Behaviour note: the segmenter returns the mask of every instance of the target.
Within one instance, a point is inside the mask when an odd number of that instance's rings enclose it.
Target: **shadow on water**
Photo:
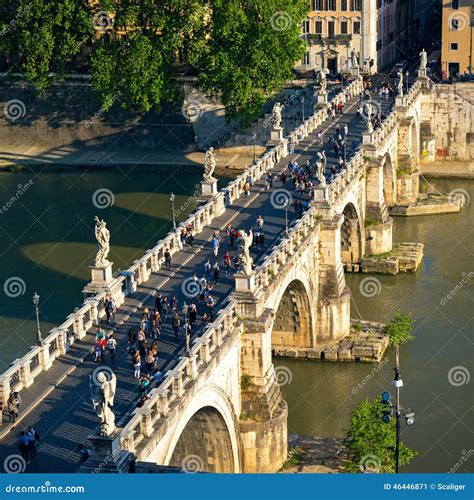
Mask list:
[[[24,354],[35,340],[36,326],[31,297],[35,291],[41,296],[41,327],[43,336],[52,328],[63,322],[67,315],[82,303],[82,289],[89,280],[88,266],[92,264],[96,249],[94,234],[94,217],[98,216],[105,219],[111,232],[111,247],[110,260],[114,262],[114,271],[125,269],[147,249],[152,247],[172,229],[170,191],[176,195],[175,210],[178,222],[184,220],[195,207],[195,186],[202,180],[199,174],[177,175],[174,167],[164,176],[164,169],[160,168],[160,174],[134,172],[125,177],[121,172],[89,170],[86,175],[79,170],[43,173],[36,171],[16,173],[0,172],[0,207],[10,200],[8,209],[0,215],[0,253],[3,264],[0,270],[1,297],[0,308],[0,371],[4,370],[15,358]],[[16,195],[31,180],[30,188]],[[226,183],[227,179],[221,179],[220,184]]]

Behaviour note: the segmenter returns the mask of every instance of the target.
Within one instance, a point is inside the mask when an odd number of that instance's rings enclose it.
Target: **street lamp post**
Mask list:
[[[408,93],[409,87],[409,79],[408,81],[409,75],[409,71],[406,71],[405,75],[406,79],[406,93]]]
[[[170,196],[171,205],[172,209],[172,213],[173,229],[176,233],[177,227],[176,227],[175,208],[174,204],[175,200],[175,196],[174,193],[171,193]]]
[[[285,212],[285,233],[287,237],[289,232],[288,227],[288,209],[289,201],[286,201],[284,206]]]
[[[399,472],[400,440],[400,430],[401,424],[400,419],[402,412],[407,425],[410,426],[414,424],[414,412],[410,409],[402,409],[400,402],[400,388],[403,387],[403,382],[401,378],[400,371],[399,346],[397,345],[395,349],[395,365],[394,370],[395,374],[392,384],[395,388],[396,394],[394,405],[390,405],[390,394],[387,392],[383,392],[381,399],[384,406],[382,419],[384,423],[389,424],[391,420],[391,415],[395,416],[396,421],[395,429],[396,427],[395,460],[395,473]]]
[[[396,361],[394,370],[395,374],[393,384],[396,390],[395,407],[396,429],[396,436],[395,459],[395,472],[398,473],[399,471],[399,461],[400,439],[400,389],[403,385],[403,382],[400,376],[399,353],[399,347],[397,344],[395,353]]]
[[[253,145],[253,161],[255,164],[256,160],[256,134],[255,131],[252,135]]]
[[[43,341],[41,332],[40,328],[39,315],[39,304],[40,296],[35,292],[32,298],[33,303],[35,307],[35,311],[37,328],[37,342],[36,340],[37,345],[42,345]]]
[[[301,101],[302,107],[302,120],[304,123],[305,119],[305,109],[304,107],[305,97],[302,97],[300,103]]]

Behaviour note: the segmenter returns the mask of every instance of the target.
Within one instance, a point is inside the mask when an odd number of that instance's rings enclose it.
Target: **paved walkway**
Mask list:
[[[181,283],[195,271],[200,276],[204,270],[204,263],[211,256],[210,239],[214,229],[223,229],[229,223],[238,228],[249,229],[255,222],[260,213],[265,221],[265,247],[261,250],[252,254],[257,264],[279,239],[285,227],[285,211],[274,208],[270,202],[270,192],[264,190],[263,180],[254,185],[250,196],[239,199],[209,226],[196,236],[194,247],[186,247],[176,255],[170,272],[162,270],[152,274],[149,280],[138,288],[137,293],[127,297],[116,318],[118,326],[115,336],[119,344],[114,364],[109,359],[97,366],[88,355],[80,365],[74,366],[90,349],[94,340],[95,328],[63,358],[57,361],[49,371],[41,375],[30,389],[23,390],[21,394],[24,402],[24,409],[32,408],[33,402],[40,400],[36,407],[27,414],[16,427],[0,441],[0,464],[9,454],[18,453],[17,438],[22,428],[34,425],[42,438],[37,457],[27,466],[27,472],[72,472],[77,469],[79,457],[78,445],[86,442],[88,436],[97,426],[98,422],[90,401],[89,376],[96,367],[102,364],[112,366],[117,376],[117,392],[114,406],[118,426],[123,425],[138,399],[138,389],[129,355],[126,351],[128,330],[132,326],[136,327],[142,315],[142,308],[146,305],[152,308],[157,290],[168,296],[175,294],[182,305],[184,297],[181,291]],[[327,120],[320,128],[328,135],[333,135],[338,124],[341,128],[348,122],[349,130],[348,145],[353,141],[360,143],[365,124],[356,114],[358,98],[353,98],[345,107],[345,114],[334,120]],[[159,364],[162,371],[173,368],[184,349],[184,340],[175,341],[169,322],[163,326],[159,347]],[[301,166],[308,160],[315,161],[317,137],[315,132],[298,145],[294,155],[283,160],[274,171],[279,172],[291,159],[296,159]],[[213,292],[218,308],[223,306],[234,287],[234,280],[230,277],[221,280]],[[338,160],[327,144],[323,147],[327,151],[328,163],[327,169],[328,179],[331,166]],[[384,114],[394,102],[385,100],[382,104]],[[290,223],[294,222],[296,215],[291,207],[288,215]],[[275,188],[281,187],[281,182],[275,181]],[[227,247],[224,241],[221,253]],[[219,263],[222,271],[223,265],[221,257]],[[43,398],[45,391],[52,391]],[[290,190],[289,180],[285,187]]]

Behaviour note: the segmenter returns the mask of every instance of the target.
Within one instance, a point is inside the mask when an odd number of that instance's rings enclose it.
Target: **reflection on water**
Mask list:
[[[2,262],[0,273],[0,371],[4,370],[13,359],[24,354],[34,342],[36,327],[31,297],[35,291],[41,296],[41,325],[43,336],[52,328],[61,323],[72,310],[82,302],[81,290],[89,280],[90,272],[88,266],[92,264],[96,249],[94,234],[94,219],[96,215],[106,220],[111,232],[111,247],[110,260],[114,262],[114,271],[126,268],[169,232],[172,226],[170,192],[175,194],[175,211],[179,223],[195,208],[195,187],[201,179],[199,174],[163,175],[163,168],[159,174],[103,171],[71,171],[37,174],[0,172],[0,207],[16,195],[22,185],[31,184],[0,216],[0,251]],[[19,288],[6,294],[4,288],[6,282],[13,279]]]
[[[461,459],[464,450],[469,450],[474,418],[472,407],[472,383],[451,385],[447,375],[457,366],[466,367],[470,376],[474,377],[472,358],[472,303],[474,296],[474,279],[465,279],[473,270],[473,233],[474,211],[472,203],[460,214],[410,218],[396,218],[394,224],[394,241],[412,241],[425,243],[425,255],[422,269],[418,273],[395,276],[377,276],[381,284],[380,294],[372,298],[363,297],[358,288],[363,275],[345,275],[353,296],[352,316],[357,317],[357,310],[365,320],[388,321],[397,309],[413,312],[416,340],[401,348],[401,364],[404,386],[401,392],[402,405],[414,409],[417,417],[414,426],[409,428],[402,424],[402,439],[420,453],[405,470],[412,472],[447,472]],[[383,366],[275,360],[276,365],[285,365],[292,370],[292,383],[281,388],[289,406],[289,432],[321,436],[343,436],[350,412],[358,402],[366,397],[373,398],[379,396],[383,390],[390,390],[393,377],[393,356],[389,353]],[[459,187],[466,189],[474,203],[474,182],[463,180],[437,180],[432,183],[444,193]],[[473,471],[474,463],[472,457],[458,471]],[[445,298],[452,290],[451,299]]]

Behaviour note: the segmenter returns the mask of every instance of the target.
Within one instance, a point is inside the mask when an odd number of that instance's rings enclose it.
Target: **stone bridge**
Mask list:
[[[83,471],[125,470],[133,456],[139,468],[153,468],[153,464],[216,472],[270,472],[279,469],[287,457],[287,405],[282,398],[272,359],[273,349],[281,347],[296,347],[317,350],[320,346],[343,339],[350,332],[350,292],[345,282],[344,269],[357,267],[364,255],[384,253],[392,249],[392,222],[387,207],[416,201],[418,194],[418,168],[421,101],[429,91],[430,81],[419,77],[406,95],[398,98],[376,131],[368,132],[357,116],[353,116],[354,127],[362,127],[359,147],[341,172],[324,188],[316,188],[314,201],[301,217],[290,217],[290,227],[285,232],[283,207],[277,205],[277,195],[292,195],[284,186],[271,193],[257,194],[255,203],[268,207],[271,200],[279,218],[274,238],[267,251],[257,259],[251,275],[237,274],[223,295],[216,318],[193,342],[189,357],[180,353],[160,384],[151,390],[149,399],[143,406],[130,410],[129,406],[120,414],[118,433],[110,438],[92,437],[95,454],[83,467]],[[171,233],[126,272],[110,281],[104,290],[95,290],[80,309],[21,360],[17,360],[0,379],[4,401],[11,391],[31,387],[66,354],[67,334],[72,331],[78,340],[88,338],[88,330],[103,317],[105,294],[113,294],[120,308],[129,307],[123,322],[144,303],[144,299],[126,302],[144,286],[149,291],[159,286],[151,281],[162,268],[164,250],[169,247],[175,259],[181,255],[177,233]],[[194,213],[184,224],[190,224],[198,235],[214,227],[222,227],[223,219],[239,206],[246,207],[243,186],[249,175],[258,184],[265,172],[282,168],[288,155],[287,138],[273,145],[245,172]],[[314,133],[322,127],[333,127],[323,107],[290,135],[314,155]],[[348,106],[356,107],[363,82],[355,79],[346,89]],[[48,418],[47,406],[36,411],[35,425]],[[346,99],[341,93],[335,99]]]
[[[315,202],[265,258],[250,276],[236,275],[235,291],[216,320],[195,343],[189,357],[183,357],[161,385],[151,392],[150,401],[137,411],[121,432],[121,448],[132,453],[138,461],[189,468],[197,461],[200,469],[215,472],[271,472],[280,468],[287,456],[287,406],[282,398],[272,359],[274,346],[313,348],[346,337],[350,328],[350,292],[345,283],[343,266],[359,262],[364,255],[385,253],[392,248],[392,222],[386,206],[415,201],[418,193],[417,165],[420,122],[420,98],[425,84],[419,79],[406,97],[398,99],[395,107],[377,131],[363,134],[363,146],[344,171],[325,189],[318,189]],[[369,218],[378,223],[365,230],[365,221]],[[279,320],[279,308],[284,308],[285,315]],[[404,171],[402,177],[396,166]]]

